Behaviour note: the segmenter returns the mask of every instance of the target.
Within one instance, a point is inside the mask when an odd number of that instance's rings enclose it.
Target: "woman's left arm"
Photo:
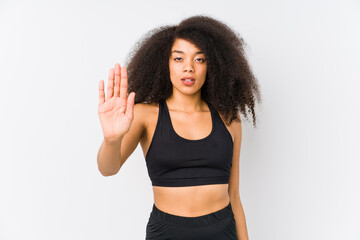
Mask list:
[[[248,235],[245,217],[245,215],[240,198],[239,191],[239,166],[240,152],[242,135],[242,131],[241,122],[234,122],[232,123],[235,134],[234,135],[234,145],[232,165],[230,177],[228,190],[232,208],[234,216],[236,222],[236,226],[237,236],[239,240],[249,240]],[[238,115],[239,118],[239,112]]]

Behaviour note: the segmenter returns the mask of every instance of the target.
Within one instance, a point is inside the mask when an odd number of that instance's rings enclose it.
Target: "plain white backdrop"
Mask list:
[[[240,195],[245,212],[250,240],[339,240],[360,240],[360,182],[359,125],[360,117],[358,92],[360,77],[360,3],[356,1],[249,1],[34,1],[8,1],[0,0],[0,149],[0,239],[7,240],[144,239],[146,226],[153,202],[151,184],[140,144],[116,176],[104,177],[98,172],[96,158],[103,136],[97,112],[98,98],[98,86],[100,79],[107,80],[108,70],[117,62],[123,65],[127,54],[136,41],[149,30],[164,25],[178,24],[183,18],[199,14],[211,16],[225,22],[242,36],[247,43],[246,52],[251,66],[261,86],[263,102],[257,113],[258,126],[255,130],[250,122],[243,121],[243,137],[240,156]]]

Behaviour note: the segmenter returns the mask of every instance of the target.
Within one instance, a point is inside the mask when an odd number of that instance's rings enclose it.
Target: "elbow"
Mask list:
[[[99,172],[103,175],[102,176],[106,177],[115,175],[117,173],[111,173],[101,172],[101,171]]]
[[[240,198],[240,196],[239,191],[229,191],[229,195],[230,199],[234,201],[235,200],[241,199]]]
[[[117,174],[119,170],[112,171],[106,170],[105,170],[98,168],[99,172],[103,175],[102,176],[106,177],[108,176],[112,176]]]
[[[97,162],[97,164],[98,170],[102,175],[106,177],[107,176],[111,176],[116,175],[119,171],[121,167],[121,165],[115,165],[117,166],[107,164],[103,164],[98,157]]]

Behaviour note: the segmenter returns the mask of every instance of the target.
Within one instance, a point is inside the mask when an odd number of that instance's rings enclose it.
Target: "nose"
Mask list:
[[[185,63],[184,70],[186,72],[194,72],[193,63],[192,61],[188,61]]]

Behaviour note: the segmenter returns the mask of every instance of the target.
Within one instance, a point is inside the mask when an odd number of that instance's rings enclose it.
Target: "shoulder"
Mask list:
[[[134,107],[134,113],[142,123],[145,127],[148,126],[149,122],[153,117],[157,116],[158,112],[158,108],[159,104],[157,103],[136,103]]]
[[[242,132],[241,120],[239,112],[237,112],[237,116],[239,120],[233,120],[231,124],[232,125],[229,125],[227,124],[228,120],[226,119],[224,115],[219,112],[218,113],[219,115],[224,124],[232,136],[233,140],[233,142],[239,138],[241,139]]]
[[[158,103],[136,103],[134,106],[134,110],[135,108],[140,115],[146,114],[152,111],[153,111],[158,108]]]
[[[238,120],[234,120],[231,125],[232,125],[232,127],[235,133],[235,137],[240,139],[241,140],[242,133],[242,129],[241,118],[239,112],[237,112],[237,114]]]

